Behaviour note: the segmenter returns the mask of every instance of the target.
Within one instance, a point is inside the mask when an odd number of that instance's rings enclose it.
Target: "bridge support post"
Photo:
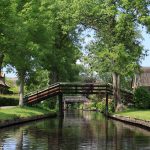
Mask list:
[[[64,110],[66,110],[66,104],[65,99],[63,103],[64,103],[64,107],[63,105]]]
[[[105,111],[105,115],[108,116],[108,93],[106,91],[106,102],[105,106],[106,104]]]
[[[58,116],[61,117],[65,116],[64,115],[63,106],[63,94],[61,92],[58,96],[59,106]]]

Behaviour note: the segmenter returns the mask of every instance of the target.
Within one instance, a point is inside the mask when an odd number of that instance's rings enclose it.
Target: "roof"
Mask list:
[[[0,77],[0,86],[2,87],[9,88],[9,87],[4,81],[3,77]]]
[[[150,73],[150,67],[142,67],[141,70],[141,72],[146,73]]]
[[[143,86],[150,87],[150,67],[142,67],[141,70],[141,72],[138,79],[138,86]]]

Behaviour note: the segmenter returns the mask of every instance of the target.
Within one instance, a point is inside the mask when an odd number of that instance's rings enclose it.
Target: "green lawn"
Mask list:
[[[150,110],[126,110],[126,111],[115,113],[116,114],[123,116],[131,117],[144,120],[149,120],[150,122]]]
[[[47,114],[52,113],[52,114],[55,113],[54,111],[41,109],[37,108],[29,107],[22,107],[24,108],[18,107],[14,107],[16,108],[1,109],[0,110],[0,121],[9,120],[11,120],[17,118],[25,118],[35,116]]]

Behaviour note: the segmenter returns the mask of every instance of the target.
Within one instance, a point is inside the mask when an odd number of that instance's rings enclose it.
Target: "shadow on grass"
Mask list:
[[[19,117],[15,114],[10,114],[2,112],[0,112],[0,122],[7,120],[11,120],[16,119]]]

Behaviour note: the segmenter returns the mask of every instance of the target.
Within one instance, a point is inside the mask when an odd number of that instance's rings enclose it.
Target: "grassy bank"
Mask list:
[[[28,107],[22,107],[24,108],[18,107],[13,107],[15,108],[1,109],[0,110],[0,121],[11,120],[17,119],[20,118],[28,118],[36,116],[44,115],[49,114],[53,114],[56,112],[54,111],[46,110],[38,108]]]
[[[150,121],[150,110],[126,110],[126,111],[115,113],[116,114],[121,115],[119,116],[124,116],[134,118],[145,120]]]

